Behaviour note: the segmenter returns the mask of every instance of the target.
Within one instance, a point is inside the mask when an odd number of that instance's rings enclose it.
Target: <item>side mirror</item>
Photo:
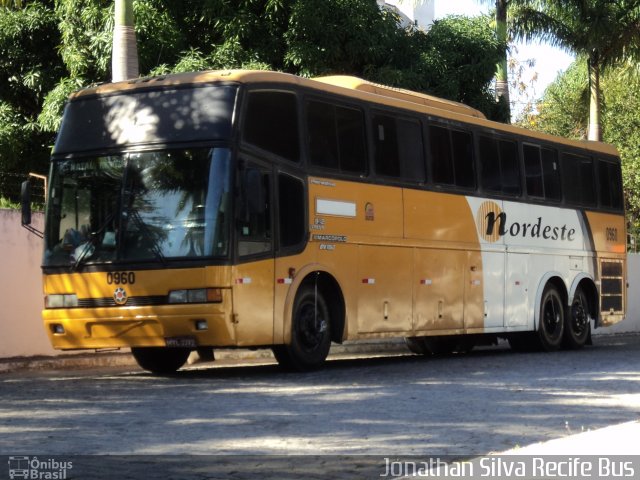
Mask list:
[[[21,183],[21,211],[22,221],[21,219],[22,226],[26,226],[31,225],[31,185],[28,180]]]

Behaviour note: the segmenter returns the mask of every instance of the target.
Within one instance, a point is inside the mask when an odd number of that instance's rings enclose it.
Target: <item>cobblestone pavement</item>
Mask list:
[[[407,355],[357,359],[333,358],[322,371],[302,374],[281,372],[275,364],[196,365],[168,377],[157,377],[133,368],[9,373],[0,375],[0,455],[172,455],[179,454],[220,455],[456,455],[465,457],[489,454],[640,418],[640,336],[596,337],[594,346],[575,352],[516,354],[504,346],[476,350],[469,354],[430,358]],[[279,465],[276,456],[267,461],[262,456],[260,462]]]

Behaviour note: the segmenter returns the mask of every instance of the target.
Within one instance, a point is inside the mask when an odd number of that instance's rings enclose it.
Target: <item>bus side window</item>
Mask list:
[[[470,131],[452,130],[432,124],[429,128],[429,139],[433,176],[434,182],[438,184],[453,185],[468,189],[476,186],[473,159],[473,139]]]
[[[434,182],[439,184],[454,185],[454,175],[449,135],[448,129],[442,127],[430,125],[429,130],[429,142]]]
[[[271,217],[271,184],[269,171],[251,165],[239,171],[240,183],[236,224],[238,243],[238,252],[239,256],[253,255],[271,252],[272,248]]]
[[[593,167],[593,159],[587,156],[570,153],[562,153],[563,169],[563,188],[568,202],[582,206],[595,206],[597,202],[597,197],[595,187],[595,181]]]
[[[364,119],[362,109],[338,106],[325,102],[310,100],[307,104],[306,117],[308,133],[308,143],[310,160],[312,164],[321,167],[349,173],[362,174],[366,173],[366,151],[364,129]]]
[[[476,184],[473,157],[473,139],[471,133],[466,131],[452,130],[451,135],[453,150],[453,157],[455,177],[455,184],[460,187],[467,188],[475,188]]]
[[[305,240],[307,219],[306,221],[306,208],[304,183],[299,179],[283,173],[278,174],[278,198],[279,218],[278,216],[280,248],[294,247],[301,244]]]
[[[557,150],[549,148],[542,148],[541,151],[542,169],[544,181],[544,192],[546,200],[552,200],[557,202],[561,201],[562,197],[559,162],[558,161],[558,154]]]
[[[243,140],[257,147],[294,162],[299,162],[300,157],[297,110],[297,104],[295,95],[289,92],[271,91],[252,91],[247,94],[247,107],[245,113],[243,132]]]
[[[516,142],[484,136],[480,136],[479,146],[481,165],[481,176],[483,188],[487,191],[513,196],[521,194],[519,164],[517,146]]]
[[[544,198],[544,187],[540,148],[537,146],[525,144],[523,146],[524,164],[527,195],[534,197]]]
[[[396,118],[388,115],[376,114],[373,119],[375,154],[375,166],[377,174],[390,177],[394,177],[412,180],[421,183],[425,181],[425,166],[423,156],[423,144],[421,127],[418,121]]]
[[[601,207],[617,210],[622,210],[623,206],[623,202],[621,194],[622,190],[621,172],[620,165],[600,159],[598,159],[598,168],[599,190]]]

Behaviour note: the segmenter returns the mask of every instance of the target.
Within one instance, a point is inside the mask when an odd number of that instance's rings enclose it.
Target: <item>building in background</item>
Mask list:
[[[403,26],[408,26],[412,24],[422,29],[427,29],[433,23],[435,14],[435,0],[428,0],[419,2],[415,0],[376,0],[381,8],[388,8],[399,13]]]

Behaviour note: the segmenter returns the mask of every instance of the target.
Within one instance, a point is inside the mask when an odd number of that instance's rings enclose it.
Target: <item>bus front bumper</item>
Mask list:
[[[226,312],[221,304],[199,304],[197,305],[169,305],[158,307],[120,307],[96,309],[43,309],[43,319],[45,328],[53,347],[61,350],[84,349],[101,349],[135,347],[183,346],[194,348],[200,346],[235,346],[235,336],[230,313]]]

